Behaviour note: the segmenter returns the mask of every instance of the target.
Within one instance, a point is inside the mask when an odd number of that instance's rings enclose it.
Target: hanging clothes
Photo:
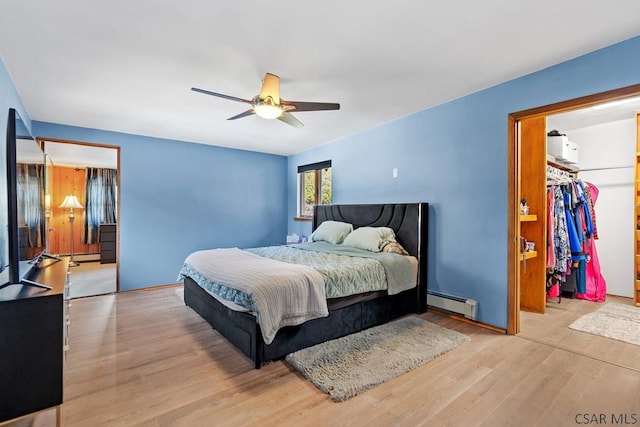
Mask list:
[[[584,289],[580,290],[576,293],[576,297],[582,299],[600,302],[605,301],[606,297],[606,281],[601,271],[594,235],[592,234],[587,243],[589,258],[585,266],[585,284]],[[596,186],[590,183],[586,183],[594,208],[599,191]],[[593,215],[596,213],[593,211]],[[594,233],[595,235],[595,226]]]
[[[591,184],[574,179],[565,179],[556,184],[551,183],[547,193],[547,256],[546,260],[547,274],[547,298],[559,296],[562,291],[569,292],[572,296],[595,301],[602,301],[606,294],[606,283],[601,273],[595,245],[596,227],[594,206],[599,190]]]
[[[560,186],[553,186],[550,190],[554,195],[554,229],[553,234],[555,263],[553,266],[553,271],[564,273],[567,269],[570,258],[570,254],[569,235],[565,213],[565,209],[563,192]]]
[[[601,272],[595,242],[598,236],[594,206],[598,195],[598,189],[592,184],[577,179],[563,171],[547,165],[547,242],[546,240],[547,256],[545,261],[547,269],[546,285],[548,298],[560,295],[563,291],[579,298],[595,301],[603,301],[606,295],[606,282]]]
[[[598,239],[597,225],[596,220],[596,216],[594,206],[594,199],[597,199],[597,194],[598,196],[599,190],[592,184],[587,182],[585,188],[584,186],[586,201],[587,199],[587,204],[592,222],[593,230],[593,238]]]
[[[565,275],[570,261],[570,250],[565,211],[564,198],[563,193],[560,187],[554,185],[547,189],[547,254],[546,265],[547,269],[546,280],[546,299],[558,297],[561,295],[561,287],[565,279]]]
[[[554,244],[555,236],[554,238],[555,230],[555,201],[554,192],[552,189],[547,191],[547,207],[546,211],[547,213],[547,254],[546,267],[549,269],[554,267],[556,262],[555,257],[555,242]]]
[[[579,180],[575,180],[574,184],[577,190],[578,200],[578,205],[583,222],[585,238],[585,241],[594,234],[593,215],[592,210],[589,205],[587,201],[587,191],[585,190],[585,186],[583,182]]]
[[[587,231],[587,221],[585,217],[584,206],[584,193],[581,186],[577,181],[573,181],[571,185],[572,189],[572,204],[573,208],[572,213],[574,218],[576,231],[580,245],[580,254],[576,253],[576,257],[572,251],[572,257],[575,267],[577,261],[578,274],[577,277],[577,294],[584,294],[586,291],[586,276],[585,271],[586,267],[585,262],[588,258],[588,254],[586,241]]]
[[[560,296],[561,290],[561,284],[563,279],[561,273],[547,273],[546,278],[546,290],[547,298],[555,298]]]
[[[575,210],[571,207],[573,206],[572,199],[572,194],[574,189],[573,184],[569,186],[562,186],[562,189],[565,207],[565,215],[569,239],[569,244],[571,252],[571,259],[574,261],[585,259],[582,242],[582,237],[579,233],[580,228],[576,226]]]

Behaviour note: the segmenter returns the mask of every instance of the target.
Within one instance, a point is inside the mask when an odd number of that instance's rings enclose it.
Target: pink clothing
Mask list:
[[[555,257],[554,234],[555,228],[554,217],[554,203],[555,199],[553,190],[549,190],[551,191],[547,191],[547,257],[546,264],[547,268],[553,268],[556,263]]]
[[[590,238],[587,242],[590,252],[590,261],[586,263],[586,294],[577,293],[575,297],[582,299],[599,302],[605,301],[606,297],[606,281],[601,273],[600,266],[594,239]]]
[[[587,252],[590,258],[586,264],[586,294],[577,293],[575,297],[582,299],[600,302],[605,301],[606,295],[606,281],[602,275],[594,238],[592,237],[587,240]],[[586,183],[589,187],[593,206],[595,206],[599,191],[596,186],[590,183]]]

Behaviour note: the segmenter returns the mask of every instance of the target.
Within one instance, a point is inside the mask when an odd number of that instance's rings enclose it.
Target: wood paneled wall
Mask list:
[[[71,232],[70,228],[69,209],[59,208],[66,195],[75,195],[83,206],[86,206],[85,195],[85,184],[86,172],[84,168],[53,166],[52,170],[51,191],[51,211],[49,227],[54,229],[49,232],[49,252],[55,254],[69,254],[71,246],[70,241]],[[99,253],[100,248],[99,244],[86,245],[82,243],[84,209],[74,209],[74,255]]]

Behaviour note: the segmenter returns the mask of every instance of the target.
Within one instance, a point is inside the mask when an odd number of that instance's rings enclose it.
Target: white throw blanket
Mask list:
[[[211,281],[243,292],[252,298],[256,308],[258,321],[260,325],[265,343],[270,344],[281,327],[298,325],[312,319],[328,316],[324,280],[321,274],[307,266],[287,263],[266,258],[235,248],[224,248],[193,252],[184,261]]]

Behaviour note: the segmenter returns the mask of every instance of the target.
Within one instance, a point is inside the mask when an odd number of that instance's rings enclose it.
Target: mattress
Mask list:
[[[328,299],[328,307],[330,311],[335,310],[354,304],[375,299],[388,294],[384,291],[373,291],[375,292],[370,292],[343,297]],[[202,289],[219,302],[226,307],[234,311],[239,312],[251,313],[250,309],[242,306],[224,298],[207,289],[206,287],[200,286]]]
[[[385,267],[378,260],[366,257],[363,250],[362,257],[350,250],[350,256],[337,253],[325,252],[323,248],[313,244],[306,245],[274,246],[244,249],[245,251],[268,258],[289,263],[306,265],[316,270],[323,276],[325,283],[325,290],[329,308],[343,307],[363,300],[375,298],[380,295],[386,295],[388,287],[387,274]],[[239,311],[256,312],[250,297],[238,290],[212,282],[186,263],[182,268],[180,275],[191,277],[197,284],[223,304],[232,310]],[[418,263],[416,257],[396,255],[392,257],[401,257],[407,260],[406,264],[411,271],[407,274],[415,281],[417,277]]]

